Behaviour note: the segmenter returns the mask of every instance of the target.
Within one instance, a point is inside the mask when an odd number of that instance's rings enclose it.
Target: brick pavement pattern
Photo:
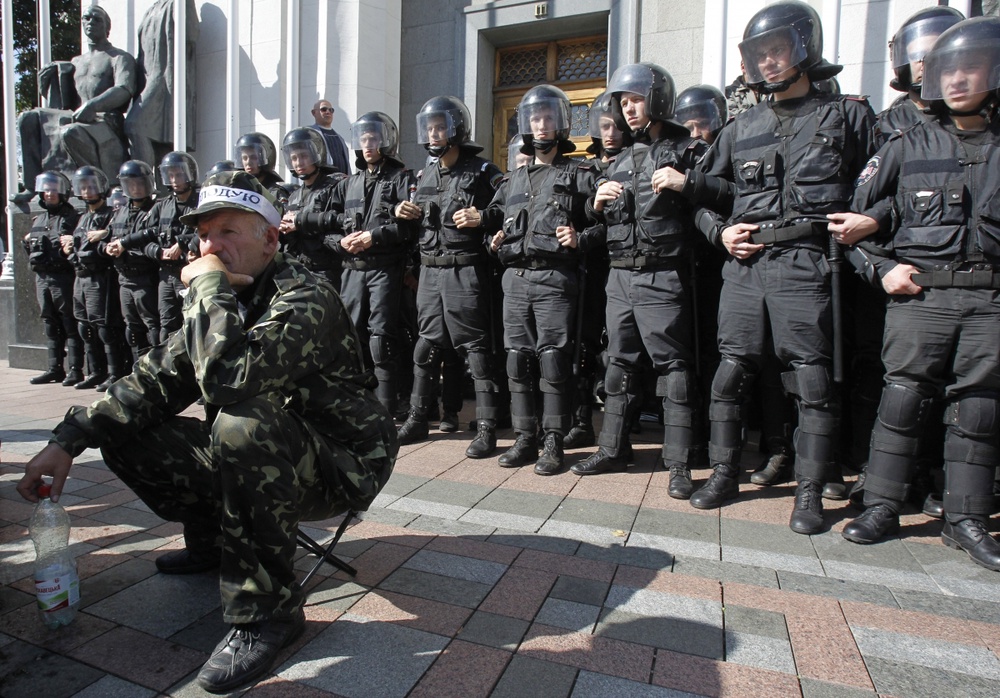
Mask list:
[[[844,542],[839,531],[852,515],[845,503],[827,503],[828,533],[805,538],[787,529],[793,485],[759,489],[745,482],[740,500],[717,511],[702,512],[667,496],[668,472],[655,468],[661,429],[648,423],[637,441],[637,464],[626,473],[583,478],[567,473],[548,478],[463,457],[470,434],[433,434],[430,441],[403,447],[393,476],[368,513],[349,529],[338,551],[359,569],[354,580],[326,565],[310,582],[304,637],[284,651],[273,672],[245,696],[444,697],[504,696],[665,698],[679,696],[946,697],[1000,695],[1000,577],[939,543],[940,523],[918,514],[904,515],[902,536],[871,547]],[[0,366],[0,697],[204,696],[193,679],[224,631],[215,575],[167,576],[155,573],[154,558],[181,545],[180,526],[156,518],[105,466],[98,452],[88,451],[76,462],[62,499],[73,517],[72,543],[82,578],[82,610],[69,627],[47,631],[36,617],[31,573],[34,554],[26,528],[32,508],[13,489],[29,457],[39,450],[68,407],[96,396],[60,386],[29,386],[31,373]],[[328,540],[338,521],[306,523],[312,536]],[[585,449],[567,455],[567,466],[589,455]],[[305,556],[296,563],[303,575],[313,563]],[[499,453],[514,439],[502,431]]]

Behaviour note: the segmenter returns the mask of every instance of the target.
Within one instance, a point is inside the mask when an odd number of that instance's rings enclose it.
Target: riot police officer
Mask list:
[[[699,138],[711,145],[727,121],[727,106],[725,97],[721,91],[710,85],[702,84],[687,88],[678,95],[674,120],[686,127],[693,138]]]
[[[400,302],[403,278],[417,235],[417,226],[414,221],[397,219],[395,213],[398,204],[408,198],[416,179],[398,158],[398,131],[393,119],[381,112],[374,111],[364,114],[352,124],[352,144],[356,157],[356,173],[340,180],[331,191],[327,210],[337,218],[323,241],[329,252],[336,255],[342,266],[340,293],[360,338],[368,365],[372,365],[378,382],[375,395],[392,415],[397,398],[396,384],[400,334]],[[303,229],[324,228],[332,222],[328,215],[300,217]]]
[[[866,102],[817,91],[810,82],[830,78],[842,69],[822,59],[822,31],[818,14],[806,4],[792,0],[769,5],[750,18],[740,47],[749,85],[769,97],[738,116],[724,129],[699,168],[707,175],[728,182],[733,192],[731,214],[699,215],[699,224],[713,243],[727,251],[719,318],[719,347],[722,358],[713,380],[709,453],[714,473],[690,499],[695,508],[716,508],[739,494],[743,403],[766,353],[769,335],[778,359],[792,369],[781,376],[787,392],[796,397],[799,419],[794,439],[798,482],[790,526],[795,533],[812,534],[823,529],[821,493],[828,475],[834,469],[839,410],[832,374],[834,358],[832,278],[827,214],[846,211],[851,197],[851,183],[873,151],[874,115]]]
[[[116,272],[113,265],[113,259],[99,250],[101,237],[109,225],[114,212],[107,202],[109,182],[103,171],[96,167],[84,166],[75,171],[72,182],[74,195],[87,205],[73,233],[72,258],[76,274],[74,286],[74,315],[85,346],[90,373],[75,389],[94,389],[123,375],[122,355],[123,341],[122,322]]]
[[[489,274],[485,232],[479,211],[487,208],[503,175],[497,167],[478,155],[483,148],[471,139],[471,117],[465,104],[453,96],[438,96],[427,101],[416,116],[418,141],[436,161],[423,170],[411,201],[402,201],[395,210],[398,218],[420,221],[420,278],[417,293],[418,340],[414,349],[414,374],[409,416],[398,431],[401,444],[416,442],[428,436],[428,414],[437,393],[443,358],[452,347],[467,358],[475,386],[477,433],[465,454],[473,458],[486,458],[496,449],[496,422],[499,412],[497,383],[493,361]]]
[[[324,244],[324,237],[333,232],[336,221],[335,216],[322,218],[317,215],[330,210],[330,201],[335,185],[346,176],[327,165],[326,142],[317,130],[305,127],[290,130],[283,139],[282,152],[287,167],[302,184],[288,198],[288,204],[280,227],[282,251],[296,258],[313,272],[321,275],[331,282],[336,289],[340,289],[341,265],[336,253]]]
[[[182,224],[179,218],[198,205],[198,167],[193,157],[186,152],[174,151],[164,156],[159,167],[162,184],[172,192],[169,196],[157,200],[149,211],[143,224],[134,232],[121,238],[121,244],[126,249],[139,249],[158,263],[158,283],[157,304],[159,315],[159,344],[165,343],[168,336],[182,326],[181,306],[183,285],[180,277],[182,268],[187,262],[187,252],[196,236],[195,230]]]
[[[656,395],[662,399],[664,417],[663,462],[670,471],[670,496],[687,499],[691,490],[690,467],[695,447],[695,412],[699,402],[694,365],[689,259],[696,231],[692,222],[693,204],[682,194],[667,185],[667,169],[680,178],[697,163],[708,147],[674,119],[676,89],[668,71],[653,63],[635,63],[619,67],[608,82],[612,112],[622,131],[628,130],[635,142],[614,159],[593,199],[593,208],[606,222],[610,269],[607,285],[608,369],[605,375],[605,415],[596,453],[572,468],[580,476],[624,470],[630,461],[629,425],[641,403],[641,371],[649,365],[656,373]]]
[[[283,183],[283,179],[274,169],[277,164],[277,155],[274,143],[267,135],[259,132],[251,132],[240,137],[234,147],[234,163],[258,179],[265,188],[280,202],[287,202],[290,194],[290,188]]]
[[[146,256],[141,244],[127,249],[123,241],[142,229],[145,224],[146,216],[153,205],[154,182],[152,170],[147,163],[135,159],[124,162],[119,171],[119,182],[129,203],[115,213],[110,224],[111,240],[101,249],[116,259],[114,263],[119,275],[119,290],[121,307],[125,322],[125,335],[135,361],[160,341],[159,329],[158,286],[159,273],[157,263]]]
[[[860,175],[852,206],[870,226],[891,234],[891,246],[861,244],[851,259],[889,294],[883,355],[886,372],[864,487],[865,513],[844,527],[843,536],[856,543],[874,543],[899,529],[899,513],[906,496],[931,402],[941,398],[946,404],[944,520],[942,542],[965,551],[978,564],[1000,572],[1000,545],[988,534],[988,517],[992,513],[995,469],[1000,457],[1000,143],[1000,18],[967,19],[944,31],[924,58],[921,96],[935,116],[891,137]],[[879,204],[891,198],[891,208]]]
[[[503,320],[512,421],[516,436],[515,444],[498,459],[501,467],[518,467],[537,460],[534,471],[543,476],[557,473],[564,464],[564,438],[571,428],[573,343],[580,289],[579,266],[590,240],[582,234],[590,225],[584,206],[595,187],[597,169],[591,164],[571,160],[564,155],[576,149],[569,137],[571,123],[570,100],[562,90],[547,84],[528,89],[518,105],[518,126],[524,142],[523,153],[533,155],[533,163],[516,169],[505,179],[481,219],[486,230],[493,233],[491,248],[506,268],[503,277]],[[543,451],[539,457],[535,386],[542,394]]]
[[[54,171],[44,171],[36,177],[34,191],[38,192],[42,212],[33,219],[31,230],[24,238],[23,243],[30,267],[36,275],[36,293],[46,338],[48,369],[43,373],[30,379],[31,384],[62,382],[65,386],[75,385],[84,379],[83,370],[84,353],[73,314],[73,293],[74,271],[60,241],[62,236],[71,236],[80,215],[69,202],[70,184],[66,176]],[[69,373],[64,369],[63,362],[68,349]]]

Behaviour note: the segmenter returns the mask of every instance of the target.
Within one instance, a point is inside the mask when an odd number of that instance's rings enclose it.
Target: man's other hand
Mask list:
[[[184,267],[181,272],[182,283],[187,287],[196,277],[210,272],[221,271],[225,274],[231,286],[236,289],[248,286],[253,283],[253,277],[243,274],[232,274],[218,256],[213,254],[208,254],[200,257]]]
[[[16,489],[23,498],[31,502],[39,502],[37,491],[39,485],[43,484],[43,476],[50,476],[52,480],[52,488],[50,497],[53,502],[58,502],[74,458],[60,446],[50,443],[40,452],[30,460],[26,466],[24,475],[18,484]]]

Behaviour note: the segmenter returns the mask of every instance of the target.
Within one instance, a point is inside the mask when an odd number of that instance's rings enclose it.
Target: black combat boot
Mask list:
[[[899,516],[888,504],[876,504],[868,508],[858,517],[846,525],[842,533],[843,537],[850,541],[861,544],[870,544],[878,542],[886,536],[899,531]]]
[[[953,524],[946,520],[942,529],[941,538],[943,543],[952,548],[964,550],[975,563],[992,570],[1000,571],[1000,544],[990,535],[985,523],[979,519],[969,518]]]
[[[425,411],[418,408],[411,408],[408,416],[406,420],[399,428],[397,434],[400,445],[412,444],[426,439],[429,434],[429,425]]]
[[[579,476],[593,475],[614,472],[625,472],[632,457],[632,449],[630,445],[624,449],[622,454],[618,456],[612,456],[602,447],[584,461],[571,466],[571,472]]]
[[[470,458],[480,459],[490,457],[495,450],[497,445],[495,424],[492,420],[480,419],[477,423],[477,435],[468,446],[466,450],[466,456]]]
[[[764,466],[751,474],[750,479],[751,483],[760,486],[769,486],[786,482],[790,480],[791,472],[791,459],[787,453],[779,452],[770,456]]]
[[[551,431],[545,434],[542,452],[538,458],[534,470],[537,475],[550,475],[558,473],[562,468],[564,464],[564,453],[563,436],[557,432]]]
[[[848,495],[848,487],[844,480],[841,465],[834,465],[832,469],[834,473],[824,485],[822,491],[822,498],[836,501],[840,501],[846,499]]]
[[[62,382],[62,386],[69,387],[74,386],[80,383],[84,380],[84,376],[80,367],[76,366],[71,366]]]
[[[460,427],[458,415],[454,412],[444,410],[439,423],[439,431],[447,433],[452,433],[457,432]]]
[[[944,514],[943,500],[941,495],[932,492],[927,494],[922,507],[922,513],[929,517],[939,519],[943,518]]]
[[[691,472],[688,466],[680,463],[674,463],[669,466],[669,476],[668,495],[675,499],[686,500],[690,498],[693,492],[693,485],[691,477]]]
[[[824,525],[822,503],[822,484],[817,480],[804,478],[799,481],[796,491],[795,501],[789,524],[792,531],[805,535],[811,535],[821,532]]]
[[[702,487],[691,495],[690,502],[693,507],[701,509],[711,509],[721,507],[724,502],[736,498],[739,493],[739,468],[734,465],[719,463],[714,466],[713,473]]]
[[[106,371],[99,372],[95,372],[74,386],[78,390],[83,390],[94,389],[101,384],[107,379],[108,375]]]
[[[596,442],[596,435],[592,423],[592,407],[588,404],[578,406],[574,418],[574,423],[570,430],[563,439],[563,443],[564,447],[569,449],[594,446]]]
[[[501,467],[510,468],[520,467],[536,460],[538,456],[538,444],[537,439],[534,433],[528,434],[519,433],[512,447],[499,457],[498,463]]]

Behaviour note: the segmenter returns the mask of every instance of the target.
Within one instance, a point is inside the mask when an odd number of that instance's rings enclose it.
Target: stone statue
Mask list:
[[[107,11],[93,4],[82,15],[83,30],[88,42],[88,51],[72,59],[71,63],[55,62],[43,67],[38,76],[40,91],[48,97],[49,107],[30,110],[20,115],[18,124],[23,160],[23,183],[27,192],[11,198],[18,200],[30,200],[36,176],[46,170],[61,171],[69,177],[82,165],[97,165],[111,180],[115,177],[122,162],[129,158],[124,126],[124,115],[129,103],[142,87],[142,79],[133,56],[111,45],[108,39],[111,23]]]
[[[140,70],[145,76],[145,86],[133,102],[125,119],[125,128],[131,149],[131,158],[155,165],[165,153],[175,149],[173,141],[174,115],[173,111],[174,87],[174,29],[173,0],[157,0],[143,16],[138,30],[139,50],[137,58]],[[177,144],[178,150],[193,150],[195,146],[195,124],[194,119],[196,103],[195,49],[199,31],[198,18],[194,0],[186,0],[186,102],[187,144]]]

